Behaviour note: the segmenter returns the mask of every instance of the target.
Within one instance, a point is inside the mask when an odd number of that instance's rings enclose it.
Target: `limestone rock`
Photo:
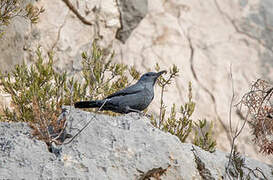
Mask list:
[[[46,164],[50,165],[53,161],[53,159],[56,159],[54,154],[48,152],[46,144],[40,141],[31,138],[31,129],[24,123],[6,123],[0,122],[0,158],[1,156],[0,165],[0,179],[38,179],[46,167]]]
[[[60,146],[60,154],[56,158],[53,153],[49,153],[45,144],[39,141],[30,138],[31,130],[25,123],[0,123],[0,154],[1,158],[0,175],[0,179],[54,179],[65,178],[88,179],[120,179],[120,180],[154,178],[159,177],[163,180],[192,179],[203,179],[200,177],[208,177],[216,179],[222,178],[227,179],[225,175],[225,166],[228,160],[226,153],[219,151],[212,153],[207,152],[191,144],[181,143],[177,137],[159,130],[153,127],[148,119],[137,114],[133,113],[117,117],[111,117],[72,109],[67,114],[67,118],[68,122],[67,131],[74,134],[87,122],[91,122],[87,128],[69,144]],[[259,162],[246,157],[246,167],[251,169],[260,168],[264,174],[268,179],[272,179],[272,166]],[[249,169],[245,168],[243,170],[245,176],[249,173]],[[250,173],[250,178],[254,180],[254,176]],[[263,176],[257,172],[258,178]]]

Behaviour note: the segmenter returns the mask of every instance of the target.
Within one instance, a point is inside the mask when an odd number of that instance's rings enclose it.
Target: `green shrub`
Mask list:
[[[189,135],[192,130],[192,119],[190,119],[190,117],[192,114],[194,110],[194,105],[190,106],[189,103],[191,102],[184,104],[184,108],[183,106],[180,106],[180,109],[179,114],[181,115],[180,117],[176,117],[176,111],[175,104],[172,105],[170,116],[166,119],[168,120],[163,121],[163,125],[162,129],[165,131],[169,132],[174,135],[175,135],[179,138],[181,142],[185,142],[186,139]]]
[[[152,124],[156,127],[160,129],[175,135],[179,138],[181,142],[185,142],[188,137],[192,131],[193,127],[195,128],[195,137],[193,143],[198,146],[207,151],[211,152],[215,151],[216,142],[212,136],[212,130],[213,124],[211,123],[207,128],[207,120],[199,120],[198,123],[194,122],[191,117],[195,109],[195,102],[192,101],[192,87],[191,82],[189,82],[188,91],[188,100],[185,104],[180,106],[180,110],[178,112],[174,103],[169,114],[170,115],[166,115],[166,107],[163,100],[164,91],[171,83],[174,78],[178,76],[179,69],[174,65],[168,72],[169,76],[165,78],[161,76],[158,81],[158,83],[161,88],[160,111],[159,120],[157,121],[153,116],[151,119]],[[161,69],[157,63],[156,66],[156,70],[158,71]]]
[[[197,122],[194,122],[195,135],[193,143],[194,144],[200,147],[205,150],[210,152],[214,152],[215,150],[216,145],[216,141],[214,139],[212,134],[213,124],[212,122],[208,124],[206,119],[202,119],[204,120],[198,120],[198,124]]]
[[[37,61],[28,68],[24,63],[21,65],[16,65],[14,70],[5,77],[0,71],[0,73],[4,91],[11,95],[11,102],[12,110],[7,107],[3,109],[4,114],[1,119],[7,121],[24,122],[28,122],[34,130],[33,134],[39,139],[43,140],[47,143],[49,143],[51,138],[48,129],[49,126],[53,127],[53,132],[59,132],[63,125],[63,121],[56,123],[61,112],[61,106],[63,103],[63,88],[65,85],[67,76],[65,72],[61,74],[57,73],[53,68],[53,58],[50,54],[46,63],[41,54],[40,48],[37,49]]]
[[[180,110],[178,113],[176,109],[176,104],[173,104],[171,111],[169,115],[166,115],[166,111],[167,109],[165,105],[163,100],[164,92],[167,87],[167,86],[171,84],[174,78],[178,76],[179,68],[178,70],[177,66],[173,65],[173,67],[168,71],[169,77],[165,78],[161,76],[158,80],[158,84],[161,88],[160,109],[160,111],[159,120],[156,120],[153,116],[151,119],[152,124],[156,127],[177,136],[181,141],[181,142],[185,142],[186,139],[189,135],[192,130],[192,121],[191,117],[193,113],[195,108],[195,104],[192,100],[192,90],[191,83],[189,83],[189,89],[188,100],[185,104],[180,106]],[[156,65],[156,70],[159,71],[160,69],[159,65],[157,63]]]
[[[10,121],[14,121],[33,122],[35,115],[33,112],[33,104],[35,100],[37,104],[43,112],[55,112],[61,105],[63,101],[62,95],[63,93],[63,87],[66,82],[66,73],[59,74],[52,68],[53,62],[53,57],[49,55],[47,63],[46,61],[45,63],[41,54],[40,48],[38,48],[37,53],[37,61],[32,65],[28,68],[24,62],[22,65],[16,65],[14,70],[10,73],[8,73],[6,78],[1,72],[1,81],[5,92],[11,94],[11,106],[15,110],[11,111],[7,108],[4,109],[5,114],[5,118]]]

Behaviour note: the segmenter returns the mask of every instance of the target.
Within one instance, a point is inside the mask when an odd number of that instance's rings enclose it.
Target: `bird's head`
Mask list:
[[[143,74],[139,80],[139,82],[144,83],[152,83],[154,85],[157,79],[161,74],[166,73],[165,69],[164,71],[156,72],[150,72]]]

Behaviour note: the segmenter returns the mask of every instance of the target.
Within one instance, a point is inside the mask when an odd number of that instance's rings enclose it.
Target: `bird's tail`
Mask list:
[[[75,103],[74,106],[76,108],[98,108],[102,106],[103,102],[100,100],[96,100],[98,101],[80,101]]]

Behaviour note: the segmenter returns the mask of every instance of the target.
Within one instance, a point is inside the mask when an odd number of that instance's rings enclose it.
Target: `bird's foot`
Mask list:
[[[152,115],[145,113],[144,112],[144,116],[145,116],[150,119],[152,118]]]
[[[133,109],[129,107],[127,107],[127,110],[130,112],[135,112],[139,114],[141,116],[145,116],[145,113],[141,111],[134,109]]]

